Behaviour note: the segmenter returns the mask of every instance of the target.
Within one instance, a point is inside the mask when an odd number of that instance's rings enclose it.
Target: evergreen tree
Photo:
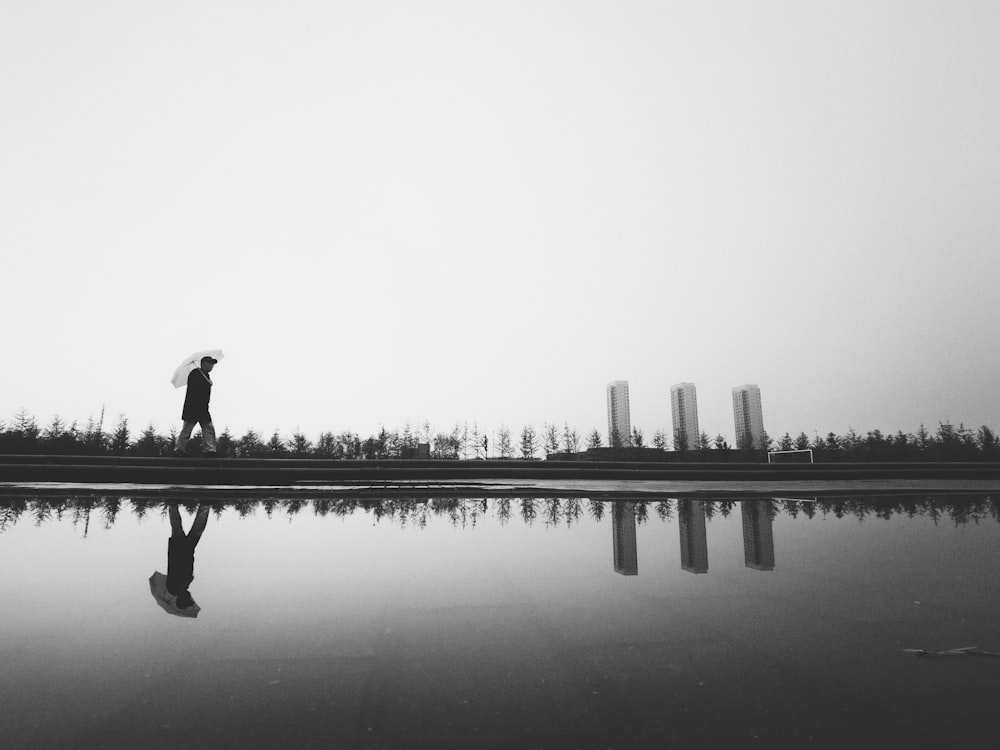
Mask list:
[[[759,448],[765,452],[773,450],[773,440],[769,435],[766,430],[762,430],[761,435],[759,441]]]
[[[288,445],[291,455],[297,458],[307,457],[312,452],[312,443],[297,427]]]
[[[266,453],[266,448],[259,434],[251,429],[236,441],[236,456],[242,458],[260,457]]]
[[[618,430],[617,426],[613,426],[609,438],[610,447],[615,448],[619,448],[623,447],[622,436]]]
[[[163,440],[156,432],[154,425],[150,424],[140,435],[130,449],[130,453],[138,456],[149,457],[161,455],[163,451]]]
[[[904,433],[900,430],[893,440],[893,455],[896,460],[906,461],[910,459],[910,447],[913,441],[911,436]]]
[[[587,440],[586,447],[588,450],[593,449],[597,449],[602,447],[602,438],[600,433],[597,429],[593,429],[589,435]]]
[[[53,417],[50,423],[41,435],[42,441],[49,444],[57,443],[62,436],[65,430],[65,425],[57,413]]]
[[[1000,447],[1000,440],[999,442],[997,436],[988,426],[982,425],[977,432],[976,440],[979,451],[983,457],[994,461]]]
[[[38,438],[40,434],[40,430],[34,417],[23,407],[15,416],[13,426],[13,430],[21,435],[27,442],[34,443]]]
[[[642,430],[638,427],[634,426],[632,429],[632,446],[638,448],[644,448],[644,435]]]
[[[114,431],[111,436],[110,445],[110,452],[115,455],[124,456],[128,451],[130,444],[130,433],[128,425],[128,419],[124,414],[120,414],[118,423]]]
[[[681,427],[676,427],[673,432],[673,449],[674,451],[683,453],[687,451],[688,447],[687,432]]]
[[[265,447],[267,454],[271,457],[283,457],[286,453],[286,446],[277,429],[276,428]]]
[[[320,458],[333,458],[335,455],[337,442],[332,432],[325,431],[320,433],[317,441],[313,449],[313,454]]]
[[[559,437],[557,429],[554,424],[545,424],[543,430],[544,449],[547,457],[548,456],[559,452]]]
[[[93,416],[89,417],[84,430],[83,439],[87,453],[94,455],[101,455],[106,453],[108,445],[108,436],[103,432],[104,410],[103,406],[99,418],[95,423]]]
[[[929,452],[933,442],[933,438],[926,429],[923,423],[921,423],[915,436],[915,443],[918,451],[922,458],[926,458]]]
[[[227,425],[218,437],[217,442],[217,456],[230,458],[236,456],[236,444],[230,431]]]

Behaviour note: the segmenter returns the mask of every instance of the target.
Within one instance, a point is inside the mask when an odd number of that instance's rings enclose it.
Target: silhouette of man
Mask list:
[[[194,552],[207,523],[210,508],[207,504],[199,503],[195,518],[189,531],[185,534],[177,502],[169,504],[169,513],[172,534],[168,542],[168,564],[166,582],[167,593],[176,596],[175,605],[180,609],[185,610],[191,608],[195,603],[189,591],[189,586],[193,580]]]
[[[210,374],[218,360],[206,355],[200,361],[200,367],[194,369],[189,373],[184,404],[182,411],[183,426],[177,440],[175,454],[184,454],[195,424],[200,424],[201,428],[205,455],[211,456],[216,454],[217,447],[215,431],[209,410],[212,382]]]

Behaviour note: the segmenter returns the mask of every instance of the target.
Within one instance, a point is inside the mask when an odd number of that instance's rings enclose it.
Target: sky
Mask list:
[[[732,387],[759,384],[767,432],[911,431],[943,422],[998,426],[1000,234],[1000,2],[653,1],[349,2],[307,0],[176,3],[34,1],[0,6],[0,321],[0,421],[26,408],[42,422],[127,415],[133,429],[179,427],[183,393],[169,384],[174,368],[193,350],[222,348],[211,405],[217,429],[373,433],[429,421],[435,433],[463,421],[487,431],[548,423],[607,432],[605,384],[628,380],[633,426],[670,431],[670,385],[696,383],[701,430],[733,438]]]

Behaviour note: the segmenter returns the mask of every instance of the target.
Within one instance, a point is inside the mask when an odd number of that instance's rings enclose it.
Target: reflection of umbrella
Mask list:
[[[177,596],[169,593],[166,587],[166,575],[157,571],[149,579],[150,589],[153,596],[159,606],[170,614],[185,617],[196,618],[201,608],[194,602],[190,608],[182,609],[176,605],[176,600]]]
[[[182,362],[175,371],[172,377],[171,381],[175,388],[179,388],[186,385],[188,376],[192,371],[200,366],[201,359],[206,355],[220,361],[223,357],[223,352],[219,349],[211,349],[197,352],[191,355]]]

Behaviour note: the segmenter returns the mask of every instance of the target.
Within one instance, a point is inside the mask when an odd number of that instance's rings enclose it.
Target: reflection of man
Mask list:
[[[189,532],[185,535],[177,502],[168,505],[172,533],[168,543],[168,565],[166,581],[166,590],[171,595],[176,596],[175,604],[181,611],[196,606],[188,588],[193,580],[194,551],[206,526],[209,514],[209,506],[203,503],[199,504],[196,515]]]
[[[200,360],[200,367],[194,369],[189,373],[185,398],[182,413],[183,426],[177,438],[175,453],[184,453],[195,423],[201,425],[205,454],[214,455],[216,451],[216,435],[209,409],[209,404],[213,382],[210,377],[210,373],[217,361],[214,357],[206,356]]]

